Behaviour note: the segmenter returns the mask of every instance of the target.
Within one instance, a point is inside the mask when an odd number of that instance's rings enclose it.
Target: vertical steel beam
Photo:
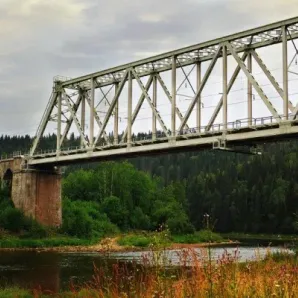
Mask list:
[[[197,98],[202,95],[201,94],[214,67],[221,52],[222,48],[222,46],[219,46],[214,54],[212,61],[211,61],[203,78],[199,89],[196,94],[188,108],[188,109],[186,112],[178,130],[180,131],[183,129],[189,118],[197,101]]]
[[[247,79],[248,93],[247,92],[248,107],[247,105],[248,111],[248,125],[251,126],[252,124],[252,105],[253,93],[252,95],[253,90],[252,85],[249,79]],[[250,51],[248,54],[247,67],[248,71],[252,74],[252,55]]]
[[[176,56],[173,56],[172,59],[172,93],[171,118],[171,136],[175,137],[176,133],[176,87],[176,75],[177,75],[176,71],[177,67],[176,62]]]
[[[119,123],[119,97],[115,105],[114,114],[114,143],[115,145],[118,144],[118,139]],[[119,85],[117,82],[114,84],[115,88],[115,93],[116,95],[117,91]]]
[[[128,126],[127,141],[128,147],[132,146],[131,145],[132,137],[132,94],[133,84],[132,77],[132,73],[129,69],[128,78],[128,97],[127,116],[127,128]]]
[[[200,132],[201,130],[201,94],[198,98],[197,103],[197,109],[196,126],[197,132]],[[199,90],[201,83],[201,62],[198,62],[197,65],[197,69],[196,67],[197,73],[197,91]]]
[[[90,110],[90,121],[89,130],[90,128],[89,137],[90,147],[92,147],[94,143],[94,120],[95,100],[95,83],[93,77],[91,80],[91,86],[90,95],[91,99]]]
[[[225,133],[227,131],[228,113],[228,75],[227,56],[227,48],[225,45],[222,47],[223,71],[223,121],[224,129]]]
[[[283,26],[282,29],[282,43],[283,67],[283,82],[284,100],[283,109],[284,119],[287,120],[288,120],[289,102],[288,83],[288,54],[287,35],[287,30],[286,26]]]
[[[62,107],[62,94],[60,91],[57,100],[57,105],[58,109],[57,116],[57,141],[56,152],[58,156],[60,153],[61,147],[60,143],[61,135],[61,125]]]
[[[137,104],[136,104],[135,108],[133,112],[132,119],[132,125],[133,125],[140,110],[146,96],[145,95],[143,91],[142,93]],[[145,89],[147,92],[150,88],[153,80],[153,75],[150,75],[150,76],[147,83],[146,84]],[[122,136],[120,144],[124,143],[126,138],[127,138],[128,128],[127,126],[126,128],[123,135]]]
[[[82,91],[81,98],[82,96],[81,101],[81,125],[83,133],[84,135],[85,133],[85,123],[86,107],[86,101],[85,97],[86,95],[84,91],[80,90],[81,93]],[[85,146],[84,145],[84,138],[85,137],[81,136],[81,147]]]
[[[153,77],[153,105],[156,109],[157,105],[157,78],[155,74]],[[156,139],[156,135],[157,131],[156,126],[156,117],[154,112],[152,110],[152,140],[155,141]]]
[[[221,98],[217,105],[215,110],[208,123],[208,124],[205,129],[206,131],[210,131],[210,130],[216,119],[222,107],[223,101],[223,97],[221,97]],[[241,69],[239,65],[238,64],[235,70],[230,79],[228,86],[228,92],[230,92],[236,80]],[[247,56],[247,52],[244,52],[241,59],[244,62]]]

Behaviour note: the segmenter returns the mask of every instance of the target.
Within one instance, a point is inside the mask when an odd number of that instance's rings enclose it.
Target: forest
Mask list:
[[[141,157],[115,162],[96,163],[72,166],[65,168],[63,180],[63,232],[76,236],[114,233],[118,231],[139,230],[155,230],[162,226],[167,226],[173,234],[188,233],[204,228],[206,215],[215,232],[270,233],[294,234],[298,229],[298,142],[294,140],[262,145],[262,155],[246,155],[237,153],[213,151],[203,151],[180,153],[148,157]],[[28,150],[32,141],[29,136],[0,136],[0,156],[14,152]],[[55,135],[48,135],[41,141],[41,148],[50,148],[55,146]],[[73,134],[68,141],[70,146],[76,146],[79,141]],[[3,222],[0,217],[0,227]]]

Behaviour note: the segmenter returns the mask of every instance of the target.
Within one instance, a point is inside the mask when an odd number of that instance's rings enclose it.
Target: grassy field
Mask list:
[[[201,230],[193,234],[181,235],[171,235],[165,232],[157,233],[134,233],[126,235],[121,235],[118,240],[118,244],[122,246],[134,247],[138,247],[163,246],[168,246],[174,243],[188,244],[203,243],[221,243],[226,240],[220,235],[209,230]]]
[[[25,239],[14,237],[10,236],[12,237],[1,238],[3,239],[0,238],[0,248],[45,248],[65,246],[82,246],[91,245],[97,242],[99,240],[95,241],[95,240],[80,239],[68,237],[64,237],[60,236],[41,239]]]

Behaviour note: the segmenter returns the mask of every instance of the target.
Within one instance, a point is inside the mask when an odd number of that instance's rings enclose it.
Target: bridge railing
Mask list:
[[[227,128],[226,133],[234,133],[238,131],[245,130],[251,130],[262,129],[268,127],[273,127],[277,126],[279,121],[283,121],[287,119],[282,115],[276,117],[272,116],[255,118],[250,119],[248,118],[239,119],[227,123]],[[176,131],[174,136],[177,140],[182,139],[186,139],[196,137],[207,137],[211,135],[224,133],[225,129],[224,124],[213,124],[212,126],[192,127],[193,128],[184,129],[180,131]],[[159,131],[156,134],[150,133],[142,135],[142,134],[132,136],[132,142],[134,145],[151,144],[157,142],[167,142],[168,138],[164,132]],[[77,146],[75,147],[71,147],[61,148],[60,155],[66,155],[84,153],[88,152],[88,148],[84,148]],[[95,147],[98,150],[105,150],[119,148],[123,148],[127,146],[127,143],[120,143],[121,137],[120,135],[118,144],[103,145]],[[51,156],[55,156],[57,153],[56,149],[52,149],[50,150],[40,150],[35,153],[33,157],[40,158]],[[173,136],[172,131],[168,131],[169,136]],[[293,114],[290,114],[288,119],[292,119]]]
[[[22,152],[20,151],[15,151],[15,152],[8,154],[1,154],[0,156],[0,160],[7,160],[22,156],[23,156]]]

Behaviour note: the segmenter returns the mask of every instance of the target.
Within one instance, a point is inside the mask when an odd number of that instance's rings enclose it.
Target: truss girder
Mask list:
[[[77,78],[73,79],[57,77],[56,81],[62,81],[62,86],[66,88],[91,88],[91,78],[96,79],[96,88],[113,84],[122,80],[128,68],[134,68],[139,77],[147,76],[153,72],[160,72],[172,69],[172,60],[174,56],[179,60],[180,64],[178,67],[194,64],[195,62],[212,60],[220,45],[229,41],[237,53],[245,52],[248,48],[254,49],[275,44],[282,42],[282,28],[286,26],[289,33],[286,37],[288,40],[298,38],[298,17],[260,27],[213,40],[173,51],[131,63],[123,65]]]
[[[148,108],[151,119],[152,135],[148,141],[154,144],[162,141],[173,144],[180,139],[190,140],[189,134],[194,133],[199,137],[213,132],[217,126],[220,134],[224,136],[229,133],[229,128],[236,125],[229,123],[228,107],[230,103],[228,97],[241,71],[245,75],[247,82],[247,128],[252,129],[256,122],[254,118],[252,106],[253,101],[253,89],[258,96],[268,109],[271,115],[271,121],[278,125],[284,120],[296,121],[298,109],[289,99],[288,68],[288,40],[298,38],[298,17],[239,33],[193,46],[177,50],[89,75],[74,79],[56,78],[51,96],[39,126],[29,156],[34,156],[40,140],[49,122],[54,121],[57,125],[57,154],[58,158],[69,133],[74,129],[78,132],[81,140],[81,145],[78,150],[84,150],[88,152],[106,150],[110,148],[127,147],[128,152],[134,146],[142,145],[140,141],[133,141],[131,137],[133,133],[132,127],[140,113],[144,100],[149,104]],[[282,84],[278,82],[255,49],[278,43],[282,43]],[[207,100],[202,103],[203,94],[212,83],[213,70],[217,64],[222,65],[221,75],[222,87],[216,87],[215,91],[222,95],[213,112],[206,117],[204,110]],[[252,62],[256,63],[277,93],[283,102],[283,111],[278,111],[257,81],[252,68]],[[191,88],[192,96],[184,95],[190,99],[185,111],[176,100],[179,88],[186,82]],[[127,87],[128,91],[127,110],[125,115],[118,111],[125,106],[122,97],[123,90]],[[140,88],[141,93],[136,104],[133,108],[134,96],[133,88]],[[236,65],[229,78],[229,65],[231,60],[236,61]],[[123,126],[118,123],[121,118],[127,118],[127,126]],[[214,124],[220,112],[222,112],[222,123]],[[166,101],[168,106],[160,108],[165,103],[160,103],[160,95]],[[113,131],[114,137],[112,141],[108,134]],[[157,122],[161,128],[161,135],[157,130]],[[166,71],[168,76],[163,78],[161,73]],[[94,91],[99,88],[100,98],[95,98],[99,95]],[[108,131],[107,127],[111,125],[113,119],[113,128]],[[86,119],[86,106],[90,114]],[[119,130],[124,128],[124,133],[119,135]],[[170,80],[170,86],[166,85],[165,80]],[[142,78],[148,79],[146,84],[142,82]],[[89,125],[89,131],[85,131],[85,125]],[[113,96],[109,94],[111,90],[115,90]],[[190,75],[196,69],[196,75]],[[75,89],[71,95],[69,89]],[[190,65],[189,70],[183,67]],[[106,106],[103,110],[103,100]],[[164,116],[169,116],[166,122]],[[179,68],[182,72],[178,75]]]

